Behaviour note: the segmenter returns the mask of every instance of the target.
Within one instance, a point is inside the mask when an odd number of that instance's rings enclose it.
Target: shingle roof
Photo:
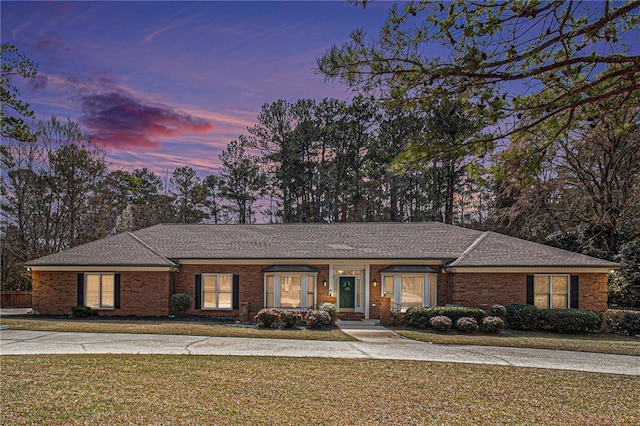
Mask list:
[[[545,245],[532,242],[493,232],[486,232],[481,236],[462,255],[448,266],[453,267],[479,267],[512,266],[517,267],[540,266],[589,267],[609,267],[614,268],[620,266],[615,263]]]
[[[492,232],[483,232],[436,222],[415,223],[280,224],[240,225],[203,225],[163,224],[103,239],[29,262],[27,266],[83,265],[160,266],[176,266],[169,260],[204,259],[392,259],[420,260],[432,259],[452,262],[451,266],[562,266],[615,267],[616,264]]]
[[[435,222],[419,223],[364,223],[332,224],[269,224],[247,225],[195,225],[165,224],[139,230],[134,233],[166,258],[175,259],[202,259],[207,258],[230,259],[262,259],[267,258],[288,259],[361,259],[365,258],[438,259],[456,259],[482,232]]]
[[[130,232],[126,232],[95,241],[30,261],[24,265],[29,266],[138,266],[153,267],[162,266],[175,267],[175,263],[157,253],[144,242]]]

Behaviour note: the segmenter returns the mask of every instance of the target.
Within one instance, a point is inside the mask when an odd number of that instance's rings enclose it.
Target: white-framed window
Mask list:
[[[233,289],[233,274],[202,274],[202,309],[232,309]]]
[[[271,307],[312,308],[315,304],[316,295],[315,290],[316,274],[271,273],[265,275],[265,295],[266,307]]]
[[[570,275],[534,275],[534,305],[538,308],[542,309],[555,308],[569,308],[569,293]]]
[[[84,276],[85,281],[84,290],[84,299],[85,305],[94,309],[115,309],[115,274],[111,273],[85,273]]]
[[[390,297],[392,303],[403,311],[413,307],[433,306],[437,304],[436,295],[436,280],[434,274],[382,274],[382,287],[381,285],[382,296]]]

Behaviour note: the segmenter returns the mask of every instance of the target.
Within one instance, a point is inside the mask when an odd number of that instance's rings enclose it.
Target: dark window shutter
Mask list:
[[[201,274],[197,274],[196,276],[195,274],[195,309],[201,309],[202,305],[202,278]]]
[[[239,275],[233,275],[232,296],[232,309],[239,309]]]
[[[77,273],[77,305],[79,306],[84,305],[84,275],[83,273],[79,273],[78,275]]]
[[[571,275],[570,278],[570,295],[569,293],[570,298],[569,307],[573,309],[579,309],[579,275]]]
[[[120,290],[121,274],[115,274],[114,277],[114,309],[120,309]]]
[[[527,275],[526,278],[526,304],[533,305],[534,303],[534,276],[532,275]]]

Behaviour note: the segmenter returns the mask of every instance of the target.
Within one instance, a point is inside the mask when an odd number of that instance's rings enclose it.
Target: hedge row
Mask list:
[[[598,312],[588,310],[568,309],[539,309],[532,305],[516,304],[511,304],[506,306],[506,319],[510,327],[517,330],[538,330],[553,331],[561,333],[574,333],[595,332],[601,329],[603,321],[603,316]]]
[[[434,307],[409,308],[406,313],[407,319],[407,325],[412,327],[425,329],[429,327],[431,318],[438,316],[443,316],[447,317],[455,324],[458,319],[465,317],[470,317],[475,319],[476,323],[480,323],[485,315],[485,311],[478,308],[454,307],[447,307],[438,306]]]
[[[605,324],[608,331],[615,334],[622,335],[628,335],[633,336],[640,335],[640,311],[614,310],[608,310],[605,314]]]
[[[303,315],[300,311],[280,310],[273,308],[266,308],[262,309],[255,315],[254,320],[258,322],[260,327],[269,328],[277,326],[285,328],[292,328],[304,321],[309,328],[320,328],[334,323],[336,312],[335,305],[328,303],[322,303],[317,310],[309,310]]]

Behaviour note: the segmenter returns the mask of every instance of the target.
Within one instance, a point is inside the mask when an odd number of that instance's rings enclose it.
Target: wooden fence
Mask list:
[[[2,291],[0,294],[0,306],[4,308],[28,308],[32,306],[32,293],[29,291]]]

